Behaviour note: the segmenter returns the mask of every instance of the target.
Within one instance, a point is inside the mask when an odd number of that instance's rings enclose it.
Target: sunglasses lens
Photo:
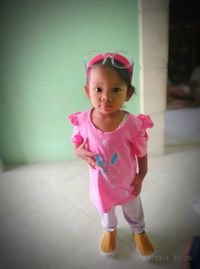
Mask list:
[[[133,63],[132,58],[128,52],[124,51],[119,51],[115,53],[113,57],[113,65],[116,67],[121,69],[131,67]]]

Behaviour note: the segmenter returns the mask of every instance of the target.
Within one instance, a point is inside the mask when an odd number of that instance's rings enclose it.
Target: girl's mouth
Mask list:
[[[100,106],[104,108],[111,108],[113,106],[111,104],[107,103],[101,103]]]
[[[108,105],[100,105],[100,107],[104,109],[109,109],[113,107],[109,105]]]

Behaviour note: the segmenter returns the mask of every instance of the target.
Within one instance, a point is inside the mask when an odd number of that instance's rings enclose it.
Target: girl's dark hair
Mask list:
[[[103,60],[98,60],[100,61],[95,62],[95,66],[96,66],[100,65],[98,66],[108,67],[113,69],[117,72],[120,77],[125,83],[127,86],[127,90],[133,94],[134,92],[135,94],[135,88],[131,83],[131,78],[129,73],[126,68],[122,69],[118,68],[114,66],[113,65],[110,58],[107,58],[105,63],[102,62],[104,62],[104,58]],[[122,66],[124,65],[120,62],[115,60],[115,62],[116,62],[118,66]]]

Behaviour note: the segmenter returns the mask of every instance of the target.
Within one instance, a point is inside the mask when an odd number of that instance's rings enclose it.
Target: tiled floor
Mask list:
[[[90,202],[88,196],[88,173],[87,166],[80,160],[55,163],[35,164],[13,168],[0,174],[0,269],[91,269],[146,268],[152,269],[159,268],[174,269],[179,268],[179,257],[186,242],[196,234],[200,234],[200,172],[199,165],[200,145],[175,152],[169,153],[161,157],[149,157],[149,172],[143,183],[142,198],[145,214],[147,230],[156,250],[155,257],[151,263],[147,263],[140,261],[135,251],[135,247],[132,241],[130,230],[122,215],[120,208],[116,208],[119,222],[118,235],[118,248],[116,258],[103,258],[99,251],[99,244],[102,234],[102,229],[99,216],[96,210]]]
[[[166,268],[177,268],[177,264],[174,260],[180,255],[184,243],[191,239],[194,234],[199,232],[200,225],[197,214],[200,210],[200,204],[197,198],[200,192],[199,179],[199,161],[200,147],[178,152],[160,157],[152,157],[149,161],[149,172],[144,183],[142,197],[146,219],[146,228],[155,246],[156,252],[155,260],[149,264],[141,262],[136,255],[129,228],[122,215],[119,207],[117,211],[119,220],[118,239],[118,251],[115,259],[106,259],[99,254],[99,242],[102,234],[102,230],[98,214],[88,199],[88,175],[87,168],[84,163],[78,160],[58,163],[38,164],[18,167],[0,174],[0,212],[1,220],[0,224],[1,252],[1,269],[24,269],[57,268],[61,269],[86,268],[134,268],[153,268],[157,267]]]
[[[166,143],[171,145],[184,144],[190,143],[191,144],[195,144],[200,143],[200,109],[199,107],[197,108],[190,108],[184,109],[184,108],[173,110],[168,110],[165,115],[166,129]]]

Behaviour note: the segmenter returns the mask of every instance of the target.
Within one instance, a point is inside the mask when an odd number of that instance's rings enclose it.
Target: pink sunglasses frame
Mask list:
[[[122,55],[121,54],[108,52],[109,53],[102,53],[97,55],[93,58],[92,58],[87,65],[85,61],[86,72],[88,75],[88,72],[93,65],[94,67],[96,62],[97,63],[99,61],[103,60],[103,61],[102,65],[106,62],[107,58],[110,58],[112,63],[114,67],[116,67],[120,69],[127,69],[128,73],[130,74],[130,78],[132,79],[133,69],[134,63],[129,61],[129,60]],[[116,60],[120,62],[124,67],[120,67],[114,64],[114,60]]]

